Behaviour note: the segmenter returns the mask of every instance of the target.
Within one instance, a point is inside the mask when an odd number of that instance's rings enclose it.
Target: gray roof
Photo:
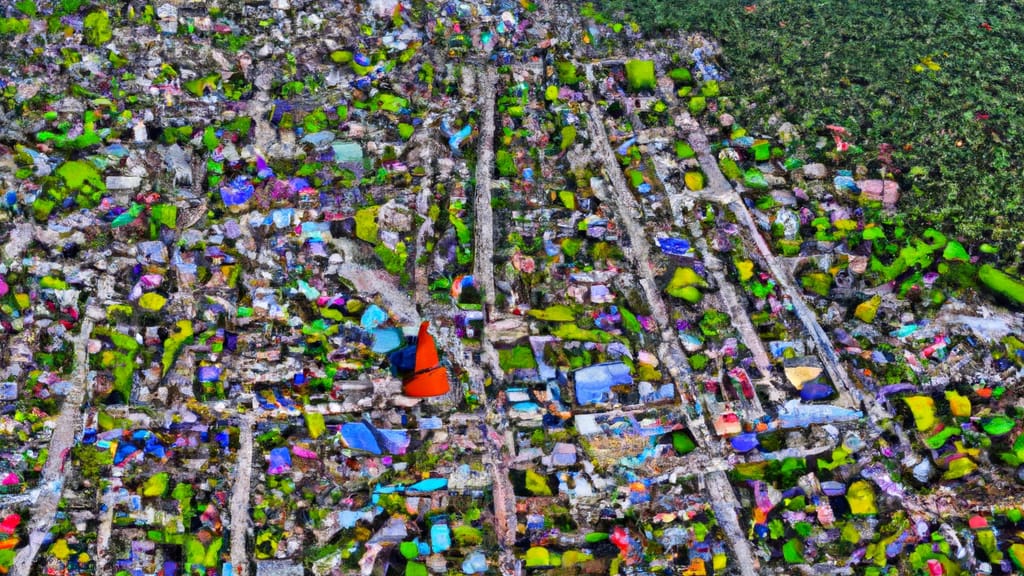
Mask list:
[[[291,560],[268,560],[264,561],[257,561],[256,566],[256,576],[304,576],[304,570],[301,563]]]

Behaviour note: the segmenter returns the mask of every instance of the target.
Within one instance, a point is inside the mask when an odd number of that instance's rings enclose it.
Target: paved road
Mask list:
[[[768,378],[772,371],[772,365],[763,343],[744,308],[733,284],[724,273],[724,266],[715,254],[709,249],[705,240],[701,238],[696,244],[707,268],[711,273],[717,284],[721,298],[727,309],[734,325],[740,333],[745,345],[750,349],[759,370]]]
[[[589,113],[590,121],[588,125],[594,154],[604,163],[606,177],[610,180],[613,187],[611,193],[600,184],[594,187],[595,194],[603,201],[610,201],[615,208],[616,215],[628,233],[630,240],[629,254],[633,260],[640,283],[661,333],[661,339],[667,353],[661,354],[661,358],[676,384],[677,391],[685,403],[688,395],[696,403],[698,396],[693,390],[689,367],[673,327],[669,321],[668,309],[657,286],[650,259],[650,241],[645,230],[633,215],[633,197],[624,179],[617,159],[612,151],[604,125],[602,114],[597,106],[592,106]],[[689,427],[700,445],[707,446],[712,439],[703,418],[690,419],[688,412],[684,411],[687,417]]]
[[[767,245],[740,196],[723,175],[710,151],[710,147],[706,136],[702,130],[687,126],[687,140],[696,153],[707,180],[705,196],[725,205],[734,213],[746,234],[754,243],[774,279],[779,283],[792,304],[797,317],[814,343],[818,355],[832,382],[836,384],[842,401],[852,407],[857,408],[863,403],[872,418],[878,421],[888,417],[871,395],[863,395],[860,390],[850,379],[841,363],[829,337],[818,321],[816,315],[805,302],[801,292],[795,287],[793,278]]]
[[[28,576],[44,539],[53,524],[67,475],[71,472],[71,467],[65,467],[65,459],[69,450],[73,447],[78,432],[82,424],[82,406],[87,393],[88,357],[87,346],[95,321],[84,315],[80,331],[74,342],[75,358],[75,370],[72,386],[65,398],[49,446],[48,458],[39,481],[40,493],[32,511],[32,519],[28,528],[28,544],[17,552],[11,572],[12,576]]]
[[[667,308],[656,285],[650,259],[650,240],[644,230],[633,215],[632,204],[633,199],[610,145],[599,109],[595,106],[590,109],[590,131],[595,154],[604,162],[606,176],[611,180],[615,191],[611,199],[616,207],[616,212],[631,239],[631,253],[643,288],[662,333],[662,339],[667,352],[660,355],[671,373],[684,375],[695,402],[698,397],[693,391],[686,358],[668,321]],[[710,470],[702,476],[706,484],[706,491],[720,525],[728,536],[740,573],[744,576],[756,576],[758,565],[750,545],[740,525],[736,509],[739,504],[724,472],[720,470]],[[688,422],[691,430],[702,447],[714,449],[712,438],[702,417]],[[677,386],[683,395],[681,378],[676,377]],[[594,192],[601,198],[603,194],[597,187]]]
[[[744,576],[756,576],[758,572],[758,563],[754,556],[750,543],[740,525],[736,510],[740,505],[725,473],[721,471],[713,471],[703,476],[717,522],[729,539],[737,564],[740,573]]]
[[[101,514],[100,523],[97,534],[96,557],[97,574],[105,574],[111,572],[110,568],[112,559],[109,552],[109,545],[112,532],[116,495],[121,486],[120,481],[116,479],[103,495],[102,502],[105,507]]]
[[[251,475],[253,467],[253,434],[254,418],[251,413],[245,413],[239,420],[239,433],[240,447],[236,459],[236,475],[233,482],[230,505],[230,556],[235,575],[246,576],[250,557],[246,549],[246,538],[251,524],[250,512]]]
[[[850,392],[857,392],[850,381],[845,369],[840,365],[837,355],[828,336],[818,322],[816,315],[807,305],[800,291],[795,286],[792,279],[778,262],[760,233],[749,212],[739,199],[728,204],[729,209],[735,214],[742,227],[746,228],[746,235],[754,241],[772,276],[779,284],[793,306],[795,314],[814,343],[816,351],[830,378],[839,388],[840,397],[847,396],[842,400],[851,407],[856,407],[860,404],[855,401],[856,395]]]
[[[757,330],[739,299],[736,289],[726,276],[722,262],[708,247],[708,242],[701,237],[695,243],[701,257],[714,278],[717,285],[720,298],[743,342],[754,357],[754,362],[765,377],[760,382],[771,386],[772,400],[780,402],[785,399],[780,390],[776,390],[771,380],[772,368],[764,343],[759,335]],[[760,401],[756,405],[763,412]]]
[[[714,279],[718,288],[717,300],[723,305],[731,319],[733,327],[737,330],[744,344],[751,352],[758,370],[765,376],[757,382],[771,386],[771,365],[761,340],[738,296],[735,288],[724,273],[723,264],[708,248],[705,240],[701,238],[695,243],[702,256],[706,267]],[[747,409],[747,416],[752,419],[761,418],[765,414],[759,398],[756,393],[750,403],[752,409]],[[773,395],[777,395],[772,387]]]
[[[408,294],[397,287],[394,276],[383,270],[371,268],[350,262],[345,262],[339,266],[339,275],[350,281],[358,293],[365,295],[380,295],[388,311],[396,316],[401,324],[414,326],[419,324],[420,316],[415,303]]]
[[[491,204],[491,180],[494,169],[495,91],[498,80],[497,74],[494,68],[488,67],[479,73],[477,85],[480,95],[479,105],[481,114],[479,128],[476,173],[476,197],[474,203],[475,216],[474,229],[475,233],[474,276],[484,293],[484,303],[485,321],[491,322],[494,314],[495,290],[493,275],[493,254],[494,250],[493,229],[493,210]]]
[[[476,173],[476,196],[474,202],[474,278],[484,293],[485,327],[480,339],[484,365],[498,382],[504,375],[497,361],[497,354],[489,341],[487,325],[495,321],[495,288],[493,266],[494,244],[493,211],[491,204],[491,180],[494,169],[495,94],[499,76],[491,66],[478,71],[477,87],[480,93],[479,108],[482,113],[480,121]],[[499,569],[502,574],[515,574],[517,565],[514,549],[517,523],[515,508],[516,500],[509,476],[508,463],[515,447],[508,444],[509,436],[492,433],[491,427],[485,427],[485,445],[484,462],[492,477],[492,489],[496,532],[501,548],[499,555]],[[494,400],[488,398],[483,384],[486,377],[479,365],[471,368],[471,379],[489,417],[498,419],[501,431],[509,429],[504,408],[495,405]],[[492,439],[501,437],[505,442],[497,442]]]

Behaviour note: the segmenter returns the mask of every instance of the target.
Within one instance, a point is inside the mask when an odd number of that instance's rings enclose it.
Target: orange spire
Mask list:
[[[450,390],[447,373],[445,367],[437,367],[437,368],[415,375],[404,385],[403,392],[406,396],[419,398],[426,397],[442,396]]]
[[[415,397],[428,397],[445,395],[450,389],[447,371],[440,363],[434,339],[428,332],[429,322],[423,322],[420,327],[416,347],[414,374],[404,382],[403,393],[408,396]]]
[[[419,330],[416,348],[414,374],[437,367],[440,364],[434,339],[428,332],[429,322],[422,322]]]

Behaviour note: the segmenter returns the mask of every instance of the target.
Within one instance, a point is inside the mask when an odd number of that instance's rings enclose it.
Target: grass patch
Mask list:
[[[505,371],[509,371],[517,369],[532,369],[537,367],[537,363],[534,357],[532,350],[526,346],[517,346],[510,349],[502,349],[498,350],[500,367]]]

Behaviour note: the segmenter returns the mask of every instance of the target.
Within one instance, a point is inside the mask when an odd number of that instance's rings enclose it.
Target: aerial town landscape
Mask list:
[[[855,119],[765,111],[769,98],[741,93],[740,43],[694,29],[644,28],[626,11],[562,0],[4,0],[0,13],[0,574],[154,576],[729,574],[971,575],[1024,573],[1024,287],[1019,208],[1020,158],[994,157],[1019,188],[962,228],[926,194],[952,180],[953,169],[911,164],[912,144],[875,142]],[[951,150],[1017,142],[1012,119],[966,104],[954,111],[974,132],[941,132]],[[956,58],[937,48],[906,65],[909,78],[939,85]],[[720,2],[731,18],[776,18],[766,5]],[[1001,33],[997,15],[963,25],[979,38]]]

